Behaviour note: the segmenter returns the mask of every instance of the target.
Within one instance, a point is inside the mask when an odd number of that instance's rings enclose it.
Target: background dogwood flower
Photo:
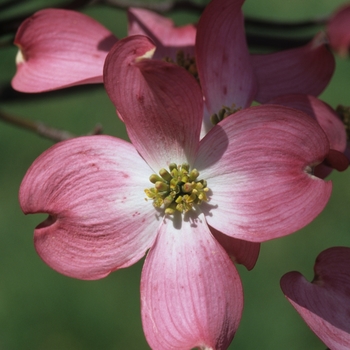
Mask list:
[[[104,61],[109,50],[118,39],[108,30],[98,22],[88,16],[76,11],[57,9],[46,9],[37,12],[22,23],[17,32],[14,42],[19,48],[16,59],[17,71],[12,81],[12,87],[18,91],[32,93],[59,89],[76,85],[94,83],[103,83],[102,73]],[[138,9],[132,9],[129,14],[129,31],[133,34],[141,30],[139,24],[133,19],[142,16],[148,27],[158,36],[159,49],[162,45],[166,46],[165,52],[169,58],[175,59],[177,50],[181,49],[193,55],[196,30],[192,24],[176,28],[171,20],[155,14],[150,11]]]
[[[335,65],[334,58],[327,48],[325,38],[322,34],[317,35],[312,42],[302,47],[261,55],[250,55],[247,46],[244,27],[243,16],[241,8],[245,0],[213,0],[206,8],[201,17],[198,26],[196,40],[196,60],[199,78],[205,99],[206,111],[204,118],[204,128],[208,131],[212,126],[210,116],[217,113],[225,106],[236,108],[246,108],[255,100],[261,103],[265,103],[277,96],[297,93],[318,96],[328,84],[333,73]]]
[[[334,71],[335,64],[333,55],[329,51],[327,47],[328,42],[324,34],[320,33],[308,44],[301,47],[263,55],[249,54],[246,40],[243,15],[241,10],[244,0],[213,0],[206,8],[200,18],[196,35],[196,40],[192,39],[192,28],[190,27],[185,31],[181,31],[173,27],[172,22],[165,18],[146,10],[140,9],[129,9],[129,35],[142,34],[151,38],[156,45],[155,58],[172,57],[175,61],[175,53],[180,47],[186,57],[191,56],[191,42],[195,47],[195,54],[196,72],[203,91],[205,102],[205,107],[202,136],[214,126],[210,118],[213,114],[217,114],[225,107],[233,111],[250,106],[253,100],[263,103],[281,95],[294,94],[319,95],[328,84]],[[184,36],[188,41],[183,41]]]
[[[211,227],[229,237],[259,242],[287,235],[306,225],[322,211],[330,196],[332,184],[311,176],[308,168],[323,160],[329,149],[328,139],[316,122],[302,113],[280,106],[262,106],[244,110],[224,120],[200,141],[200,133],[203,111],[202,94],[196,81],[184,70],[172,64],[145,58],[155,47],[146,37],[137,36],[120,40],[108,54],[104,72],[105,85],[110,98],[122,115],[132,144],[110,136],[96,136],[79,138],[59,143],[42,154],[31,166],[22,182],[19,195],[21,207],[25,213],[47,212],[50,217],[35,229],[35,247],[42,259],[51,267],[68,276],[84,279],[99,279],[118,269],[132,265],[148,251],[141,277],[141,302],[143,326],[147,340],[153,349],[206,347],[218,349],[226,349],[237,329],[241,317],[243,301],[242,287],[237,271],[225,251],[211,233]],[[194,203],[176,198],[176,203],[188,205],[186,210],[176,208],[173,215],[165,214],[162,206],[145,199],[144,189],[150,188],[149,176],[153,173],[167,181],[154,185],[159,189],[167,186],[168,177],[161,169],[174,163],[190,168],[208,189],[208,201],[196,197],[197,190],[191,193]]]
[[[314,278],[312,282],[308,282],[298,271],[290,272],[284,275],[281,280],[281,288],[287,299],[299,313],[314,333],[326,344],[329,349],[336,350],[342,350],[349,349],[350,345],[350,273],[349,269],[350,263],[350,248],[344,247],[334,247],[325,250],[317,257],[314,268]]]

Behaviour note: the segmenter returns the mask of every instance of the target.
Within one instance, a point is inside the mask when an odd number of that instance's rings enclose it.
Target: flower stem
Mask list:
[[[15,116],[11,114],[6,113],[0,110],[0,119],[3,121],[22,128],[33,132],[37,134],[53,141],[57,142],[73,138],[78,136],[68,131],[57,129],[49,126],[39,121],[33,121]],[[96,125],[94,129],[88,135],[96,135],[102,133],[102,128],[100,125]]]

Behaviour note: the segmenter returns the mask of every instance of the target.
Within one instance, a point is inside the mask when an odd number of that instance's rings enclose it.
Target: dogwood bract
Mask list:
[[[332,247],[321,252],[317,258],[315,263],[314,270],[315,275],[312,282],[308,282],[300,273],[295,271],[285,274],[281,280],[281,287],[287,299],[293,306],[316,335],[326,344],[329,349],[336,350],[345,350],[350,348],[350,297],[349,293],[350,285],[350,275],[349,271],[350,261],[350,248],[346,247]]]
[[[22,23],[17,32],[14,41],[19,48],[16,58],[17,71],[12,81],[12,87],[18,91],[34,93],[58,89],[76,85],[92,83],[103,83],[103,77],[102,73],[104,61],[109,50],[118,39],[101,24],[88,16],[75,11],[59,9],[45,9],[37,12]]]

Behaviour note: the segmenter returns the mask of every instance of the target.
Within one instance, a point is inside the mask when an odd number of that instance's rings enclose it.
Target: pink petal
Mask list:
[[[350,296],[349,292],[350,288],[350,248],[344,247],[333,247],[322,252],[317,258],[314,268],[315,275],[314,280],[310,283],[298,272],[290,272],[284,275],[281,280],[281,287],[288,300],[295,308],[315,334],[332,350],[345,350],[350,348]]]
[[[203,110],[202,95],[198,84],[194,78],[181,67],[166,62],[153,60],[142,57],[151,53],[154,46],[146,36],[132,36],[119,41],[112,49],[107,57],[104,72],[105,85],[108,94],[124,121],[131,141],[150,166],[157,171],[171,163],[182,163],[186,161],[191,164],[198,147]]]
[[[187,349],[196,348],[227,349],[237,329],[241,317],[243,304],[243,294],[240,279],[237,271],[225,252],[212,236],[202,214],[198,216],[180,221],[166,219],[160,229],[156,242],[148,253],[142,273],[141,284],[141,302],[143,326],[147,340],[152,349]]]
[[[344,171],[348,168],[349,164],[349,161],[347,157],[344,153],[331,149],[330,149],[328,154],[324,162],[325,162],[326,165],[330,166],[330,167],[339,171]]]
[[[17,71],[12,81],[13,89],[24,92],[39,92],[58,89],[75,85],[91,83],[100,83],[104,80],[102,76],[104,60],[109,50],[117,40],[110,31],[91,18],[78,12],[58,9],[46,9],[38,12],[23,22],[19,28],[14,42],[20,49],[16,59]]]
[[[128,35],[144,35],[149,37],[154,43],[156,47],[156,51],[154,55],[154,59],[161,59],[168,57],[174,59],[175,61],[177,52],[182,51],[187,55],[194,56],[194,51],[196,31],[195,26],[191,24],[180,27],[176,27],[171,19],[162,16],[158,14],[144,9],[134,8],[130,8],[128,11]]]
[[[314,175],[321,178],[324,178],[334,169],[341,172],[346,170],[349,166],[349,160],[346,154],[346,153],[341,152],[331,149],[330,149],[328,154],[322,163],[315,167],[314,171]]]
[[[221,245],[226,251],[229,256],[234,263],[242,264],[249,270],[253,269],[257,261],[259,255],[260,249],[260,243],[246,241],[234,238],[222,233],[214,228],[210,227],[211,232],[215,238]]]
[[[218,112],[224,106],[231,107],[234,103],[235,106],[244,108],[250,105],[255,96],[257,88],[253,68],[247,46],[244,29],[244,21],[241,9],[244,0],[213,0],[206,8],[201,17],[198,26],[196,41],[196,55],[197,67],[202,88],[208,112],[206,118],[213,114]]]
[[[269,103],[282,105],[288,107],[298,109],[306,113],[315,119],[316,119],[319,124],[328,137],[330,144],[330,149],[344,152],[346,145],[346,132],[342,122],[335,111],[328,105],[315,97],[310,95],[294,94],[292,95],[287,95],[281,96],[269,101]],[[315,174],[319,177],[324,178],[330,173],[332,168],[320,163],[315,170]]]
[[[299,111],[276,105],[265,105],[246,109],[225,119],[211,130],[201,142],[195,167],[208,184],[210,202],[201,204],[201,209],[205,212],[208,224],[223,233],[236,238],[249,241],[260,242],[290,234],[310,223],[324,208],[331,194],[332,184],[310,175],[311,167],[323,161],[329,150],[329,144],[326,136],[315,120]]]
[[[350,44],[350,4],[345,4],[338,9],[333,15],[328,22],[326,30],[327,32],[331,48],[337,52],[341,56],[345,57],[348,55]]]
[[[142,159],[132,145],[124,141],[108,136],[91,136],[78,138],[59,143],[45,152],[32,164],[21,185],[19,197],[22,210],[26,213],[49,213],[49,218],[35,229],[34,241],[37,252],[48,265],[62,274],[81,279],[96,279],[104,277],[114,270],[131,265],[140,259],[153,242],[160,223],[152,205],[145,201],[144,189],[150,187],[148,178],[152,171]]]
[[[264,103],[278,96],[297,93],[318,96],[325,88],[328,84],[333,74],[335,67],[335,61],[333,56],[327,46],[327,42],[323,33],[319,33],[309,44],[295,49],[291,49],[275,53],[262,55],[253,55],[252,60],[260,87],[256,99],[259,103]]]

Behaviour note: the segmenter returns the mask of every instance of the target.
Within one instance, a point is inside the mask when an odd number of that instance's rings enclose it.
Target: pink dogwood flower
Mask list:
[[[336,350],[345,350],[350,348],[350,248],[344,247],[332,247],[320,253],[315,262],[314,271],[315,275],[313,280],[310,284],[299,272],[290,272],[284,275],[281,280],[281,287],[283,292],[288,300],[298,312],[311,329],[326,345],[329,349]]]
[[[343,57],[347,57],[349,52],[350,44],[350,4],[345,4],[340,7],[329,19],[326,27],[326,31],[329,38],[330,45],[333,50]]]
[[[282,106],[264,105],[239,111],[216,125],[204,138],[200,139],[203,105],[202,93],[196,80],[183,69],[171,63],[148,59],[156,47],[144,36],[135,36],[120,40],[111,50],[106,58],[104,77],[106,91],[124,120],[131,143],[109,136],[88,136],[58,143],[46,151],[32,164],[21,184],[19,196],[21,208],[26,213],[49,213],[48,219],[35,228],[34,239],[37,252],[48,265],[62,274],[76,278],[91,280],[105,277],[112,271],[130,266],[147,254],[141,276],[141,312],[144,331],[151,349],[182,349],[199,348],[226,349],[234,336],[242,314],[243,296],[239,275],[223,246],[231,248],[229,254],[250,265],[253,244],[289,234],[308,224],[322,211],[330,196],[332,184],[311,175],[311,168],[322,161],[329,149],[328,139],[316,121],[300,112]]]

